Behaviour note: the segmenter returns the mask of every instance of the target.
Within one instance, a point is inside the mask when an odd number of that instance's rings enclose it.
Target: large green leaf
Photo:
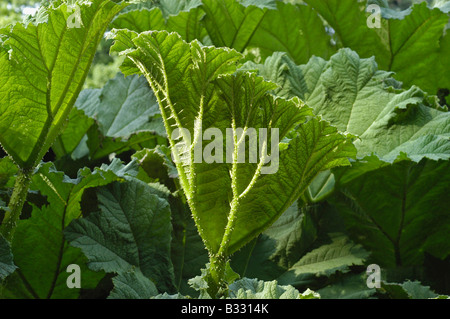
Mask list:
[[[337,178],[343,181],[342,190],[333,201],[345,219],[349,231],[353,234],[355,239],[371,251],[374,261],[381,266],[387,267],[417,265],[423,263],[424,253],[427,249],[433,250],[439,258],[445,258],[450,252],[448,248],[448,232],[445,228],[450,222],[450,216],[448,208],[448,181],[450,174],[450,161],[433,161],[424,159],[417,164],[410,161],[399,161],[393,164],[385,164],[380,168],[364,172],[344,180],[346,171],[336,171]],[[362,170],[368,165],[364,163],[356,163],[354,170]],[[367,158],[368,162],[379,161],[375,159]],[[433,235],[433,241],[429,241],[429,235]],[[339,177],[342,172],[344,177]]]
[[[435,97],[431,97],[415,86],[405,91],[400,89],[400,84],[391,78],[391,73],[377,70],[377,65],[373,58],[361,60],[356,53],[348,49],[342,49],[327,62],[320,58],[313,58],[305,65],[296,66],[284,53],[278,53],[267,59],[263,66],[249,63],[244,68],[258,70],[265,78],[279,84],[280,88],[275,91],[278,95],[289,97],[297,96],[301,98],[311,107],[340,130],[348,132],[359,137],[355,142],[359,158],[374,153],[385,161],[392,162],[403,152],[416,162],[425,157],[436,160],[450,158],[450,113],[440,108]]]
[[[69,246],[64,237],[63,231],[70,222],[81,214],[80,202],[83,193],[89,188],[107,184],[120,178],[112,170],[105,167],[101,169],[98,168],[91,172],[88,168],[79,171],[77,179],[70,179],[61,172],[56,171],[52,164],[47,163],[38,168],[32,179],[31,189],[39,192],[46,197],[48,204],[41,207],[32,204],[32,213],[30,218],[18,221],[12,247],[15,262],[19,268],[13,275],[7,278],[4,295],[11,298],[77,298],[81,292],[79,288],[69,289],[66,283],[69,274],[65,271],[69,264],[79,264],[81,271],[81,283],[83,289],[94,288],[98,281],[104,274],[91,272],[85,265],[87,260],[79,249]]]
[[[173,289],[173,268],[170,258],[171,225],[170,220],[170,207],[166,200],[155,194],[156,190],[142,181],[128,177],[126,182],[120,183],[115,183],[96,189],[97,207],[91,207],[91,213],[85,217],[74,221],[65,229],[65,236],[74,247],[80,247],[89,260],[88,267],[93,270],[117,273],[125,273],[133,267],[141,271],[143,275],[153,281],[157,288],[165,292]]]
[[[215,46],[224,46],[233,48],[242,53],[252,38],[257,28],[263,20],[265,15],[268,11],[267,7],[257,5],[257,3],[248,5],[243,4],[238,1],[222,0],[203,0],[203,9],[206,13],[204,20],[205,28],[208,30],[208,34]]]
[[[3,41],[0,51],[0,143],[20,167],[29,169],[37,165],[60,132],[82,87],[98,45],[109,22],[126,4],[118,5],[111,1],[96,0],[86,4],[79,3],[81,21],[75,21],[75,27],[71,25],[73,16],[66,3],[54,9],[50,7],[48,11],[48,21],[44,23],[23,25],[17,24],[9,29],[3,29],[0,36]],[[76,22],[80,22],[80,27],[76,27]]]
[[[436,8],[431,10],[424,1],[403,12],[398,12],[382,7],[381,11],[382,17],[380,27],[370,28],[368,22],[370,13],[365,12],[366,7],[364,2],[356,3],[352,0],[306,0],[306,2],[318,12],[335,31],[340,47],[347,47],[353,49],[364,58],[375,57],[380,69],[395,72],[395,78],[405,83],[406,86],[416,85],[435,95],[440,88],[450,88],[450,83],[445,74],[449,73],[448,55],[448,51],[442,50],[444,29],[449,20],[448,15]],[[436,67],[443,61],[442,68]],[[430,72],[430,68],[435,70]]]
[[[237,72],[235,64],[241,56],[236,51],[225,48],[203,47],[197,42],[186,43],[176,33],[158,32],[145,32],[138,35],[134,32],[119,30],[116,34],[116,41],[112,51],[118,51],[127,56],[122,68],[124,74],[141,72],[145,75],[157,97],[183,188],[199,231],[210,253],[231,254],[256,236],[276,220],[302,193],[319,172],[340,165],[348,165],[348,157],[354,156],[354,148],[350,139],[325,122],[315,118],[305,121],[312,113],[298,98],[286,100],[274,97],[268,92],[276,87],[251,73]],[[198,154],[209,154],[212,144],[202,143],[200,138],[207,128],[217,129],[215,134],[222,134],[216,141],[226,141],[227,130],[234,147],[229,147],[229,154],[223,153],[211,161],[211,157],[198,161]],[[253,163],[238,162],[239,156],[244,155],[237,143],[245,144],[248,151],[256,153],[256,149],[250,150],[249,142],[237,132],[238,127],[246,130],[255,129],[256,134],[265,141]],[[269,154],[263,154],[270,146],[277,168],[269,166]],[[271,129],[278,129],[280,143],[273,138]],[[268,129],[267,140],[259,129]],[[182,134],[178,138],[173,134],[176,128]],[[279,156],[274,152],[279,146]],[[224,149],[222,144],[217,149]]]
[[[422,261],[426,238],[422,229],[430,229],[434,236],[426,246],[443,258],[448,252],[445,242],[446,223],[449,215],[445,214],[446,198],[443,181],[448,175],[448,162],[441,161],[450,159],[450,113],[440,109],[435,100],[416,87],[403,91],[387,72],[377,70],[374,59],[361,59],[352,51],[345,49],[333,56],[329,62],[314,57],[307,65],[297,66],[283,54],[277,54],[266,60],[264,65],[247,64],[246,68],[258,69],[265,77],[281,84],[277,93],[284,96],[299,96],[334,125],[359,137],[355,143],[360,161],[353,163],[351,169],[339,170],[336,180],[343,193],[339,195],[338,208],[347,220],[347,224],[355,239],[374,252],[373,257],[378,263],[387,265],[414,264]],[[368,157],[374,152],[377,156]]]

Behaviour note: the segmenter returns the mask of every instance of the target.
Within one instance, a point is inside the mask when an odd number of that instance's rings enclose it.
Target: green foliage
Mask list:
[[[143,276],[149,277],[161,291],[168,291],[173,287],[172,268],[170,260],[170,239],[171,229],[169,204],[164,198],[160,198],[150,186],[136,179],[129,178],[123,183],[115,183],[96,189],[97,207],[91,207],[92,211],[86,218],[80,219],[71,224],[65,231],[65,236],[73,246],[81,248],[89,260],[88,266],[93,270],[97,271],[101,270],[121,274],[125,273],[133,267],[141,272]]]
[[[1,37],[3,44],[0,50],[0,115],[0,143],[5,150],[21,168],[30,169],[37,165],[60,132],[81,89],[99,42],[108,23],[123,7],[107,1],[81,6],[81,13],[85,21],[82,28],[71,28],[67,27],[68,10],[65,4],[55,9],[49,9],[48,23],[30,24],[26,28],[21,23],[3,30]],[[8,53],[8,47],[13,50]]]
[[[0,298],[213,299],[333,299],[445,299],[450,293],[449,270],[450,244],[450,217],[447,182],[450,177],[449,57],[450,49],[448,1],[321,0],[291,1],[257,0],[159,0],[108,1],[48,0],[21,25],[21,8],[32,3],[19,0],[8,6],[0,4],[0,12],[11,12],[0,20],[0,92]],[[381,267],[381,288],[369,288],[366,267],[374,263]],[[67,266],[80,265],[83,287],[69,289]],[[68,26],[74,4],[80,10],[81,28]],[[381,19],[378,27],[374,16],[367,6],[380,5]]]
[[[117,45],[112,48],[121,52],[127,44],[130,48],[124,52],[128,58],[124,63],[123,71],[127,74],[137,71],[131,60],[146,77],[157,97],[171,146],[175,153],[177,168],[180,175],[180,181],[199,231],[210,253],[220,260],[229,256],[274,222],[303,192],[319,172],[340,165],[348,165],[347,157],[351,157],[354,151],[350,139],[340,134],[326,123],[315,118],[305,121],[310,112],[298,99],[287,100],[277,99],[266,93],[274,86],[250,74],[239,72],[229,75],[234,70],[232,65],[240,56],[234,51],[200,46],[198,42],[186,43],[176,33],[156,32],[138,34],[119,31],[116,36]],[[279,142],[272,139],[272,130],[268,135],[259,159],[254,164],[238,163],[240,144],[247,144],[237,132],[238,127],[245,132],[249,129],[276,128],[279,132],[279,139],[289,138],[279,155],[279,168],[267,176],[263,171],[271,168],[264,167],[266,150],[270,142],[272,152]],[[234,149],[231,162],[223,163],[223,157],[211,163],[199,162],[196,153],[205,151],[199,136],[208,126],[217,129],[225,136],[228,128],[232,130]],[[188,130],[190,138],[184,130],[179,141],[173,134],[175,128]],[[214,260],[212,260],[212,272],[214,277]],[[254,209],[256,201],[259,209]]]

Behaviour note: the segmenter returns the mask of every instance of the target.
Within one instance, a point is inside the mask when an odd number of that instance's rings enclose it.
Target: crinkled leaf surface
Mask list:
[[[385,161],[392,162],[403,152],[407,153],[410,159],[418,161],[425,157],[436,160],[450,158],[450,113],[440,108],[435,98],[429,96],[417,87],[413,87],[407,90],[400,90],[399,83],[392,79],[390,72],[378,71],[374,59],[360,59],[356,53],[348,49],[342,49],[327,62],[320,58],[312,58],[306,65],[296,66],[284,53],[278,53],[267,59],[264,65],[247,64],[245,68],[256,69],[267,79],[279,84],[280,88],[274,92],[285,97],[299,96],[317,113],[321,115],[339,129],[358,136],[355,145],[358,150],[358,158],[374,153]]]
[[[31,190],[37,190],[46,197],[48,204],[41,207],[32,205],[33,210],[30,218],[18,221],[12,247],[15,262],[19,268],[13,275],[7,278],[4,295],[13,298],[77,298],[80,292],[78,288],[71,289],[67,288],[66,280],[70,274],[66,272],[67,265],[76,264],[81,267],[82,279],[82,287],[86,289],[93,288],[104,274],[91,272],[86,266],[86,258],[79,249],[69,246],[64,237],[63,231],[70,222],[81,214],[80,203],[82,195],[86,189],[107,184],[120,178],[110,169],[96,169],[92,172],[87,168],[80,170],[77,179],[70,179],[62,172],[58,172],[50,162],[39,167],[32,179]]]
[[[140,34],[119,30],[115,34],[116,42],[112,49],[128,56],[121,69],[125,74],[139,72],[145,75],[157,97],[183,188],[200,233],[210,253],[218,253],[221,247],[227,250],[224,254],[231,254],[272,224],[302,193],[315,176],[322,170],[341,165],[348,165],[348,157],[354,156],[354,147],[351,140],[324,121],[314,118],[304,123],[311,112],[298,98],[287,100],[274,97],[268,92],[276,87],[251,73],[236,72],[236,63],[241,56],[236,51],[225,48],[203,47],[197,42],[186,43],[176,33],[158,32],[145,32]],[[238,163],[240,142],[249,150],[249,141],[236,131],[241,128],[246,132],[253,128],[257,137],[261,138],[260,129],[267,129],[266,143],[261,143],[260,154],[253,163]],[[209,128],[218,129],[222,137],[215,139],[221,142],[217,148],[222,151],[227,131],[233,146],[213,158],[210,143],[202,142],[201,135]],[[263,152],[278,145],[280,150],[278,158],[279,164],[277,169],[266,164],[270,152]],[[285,138],[286,143],[272,142],[272,129],[278,129],[280,142]],[[198,154],[207,154],[206,160],[198,160]],[[224,236],[229,238],[227,243],[222,243]],[[180,136],[173,134],[176,128]]]
[[[208,253],[203,244],[191,215],[191,212],[181,192],[169,194],[168,199],[171,207],[173,231],[172,234],[171,253],[171,257],[174,268],[175,280],[178,291],[185,295],[194,295],[195,291],[188,285],[188,280],[196,276],[198,272],[208,261]],[[149,149],[143,150],[134,154],[133,158],[137,159],[139,164],[150,178],[164,184],[173,192],[176,192],[178,183],[178,173],[174,163],[172,162],[169,148],[164,146],[159,146],[154,149]]]
[[[447,201],[443,182],[448,176],[447,162],[433,160],[448,160],[450,153],[450,114],[437,106],[434,99],[415,87],[405,91],[395,89],[398,85],[387,72],[377,71],[375,62],[370,59],[361,59],[352,51],[345,49],[333,56],[329,62],[314,57],[307,65],[295,66],[282,54],[278,54],[267,60],[263,67],[248,64],[248,68],[255,67],[268,78],[280,84],[279,95],[299,95],[319,113],[340,129],[359,136],[359,140],[355,142],[360,160],[347,170],[340,170],[337,179],[338,185],[345,185],[341,199],[346,198],[346,205],[339,204],[339,209],[348,219],[347,224],[361,243],[374,252],[373,257],[380,263],[391,265],[402,263],[413,264],[421,260],[425,243],[423,228],[435,227],[429,232],[443,234],[434,236],[428,247],[433,251],[440,251],[439,255],[444,258],[448,251],[445,247],[445,227],[438,227],[448,216],[445,208]],[[436,213],[423,214],[436,208]],[[368,156],[373,152],[378,156]],[[414,162],[420,162],[417,167]]]
[[[88,216],[74,221],[65,229],[65,235],[72,246],[81,248],[89,260],[88,267],[96,271],[114,272],[120,274],[128,271],[133,267],[141,271],[143,275],[153,281],[158,289],[169,292],[173,287],[173,267],[170,260],[170,244],[171,236],[170,207],[166,200],[155,194],[156,190],[142,181],[128,177],[126,182],[120,183],[116,182],[104,187],[97,188],[96,193],[98,205]]]
[[[343,234],[336,233],[332,235],[330,244],[323,245],[305,255],[296,263],[282,275],[277,279],[280,284],[290,284],[295,286],[300,285],[306,285],[316,277],[321,276],[329,276],[337,272],[349,272],[349,266],[356,265],[362,265],[367,258],[369,253],[360,246],[354,243]]]
[[[107,299],[149,299],[154,296],[158,295],[158,291],[156,287],[152,281],[143,275],[141,271],[137,269],[132,269],[132,270],[119,274],[112,279],[114,287]]]
[[[81,19],[79,28],[70,26],[71,12],[64,3],[56,9],[50,8],[48,12],[48,22],[27,25],[17,24],[9,29],[3,29],[0,36],[3,41],[0,53],[0,143],[19,166],[32,169],[38,163],[59,134],[82,87],[98,45],[109,22],[126,4],[118,5],[111,1],[96,0],[79,6]]]

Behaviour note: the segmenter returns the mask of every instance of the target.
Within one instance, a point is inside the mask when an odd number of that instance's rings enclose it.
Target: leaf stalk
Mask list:
[[[0,232],[7,241],[12,242],[16,225],[20,217],[25,200],[26,200],[34,169],[19,169],[18,175],[17,175],[13,192],[8,206],[8,210],[5,215],[2,223],[0,227]]]

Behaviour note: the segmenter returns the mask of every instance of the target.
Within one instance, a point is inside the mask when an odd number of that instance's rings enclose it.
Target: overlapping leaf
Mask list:
[[[1,30],[2,45],[0,52],[0,142],[3,147],[13,158],[16,163],[24,168],[32,168],[39,162],[60,132],[81,89],[100,40],[109,22],[126,4],[118,5],[111,1],[94,1],[88,4],[79,4],[81,19],[76,19],[65,3],[55,9],[48,8],[48,22],[28,25],[17,24],[10,29]]]
[[[342,131],[346,131],[359,137],[355,144],[358,150],[358,156],[362,157],[374,153],[385,161],[392,162],[404,151],[412,160],[419,161],[424,157],[436,160],[450,158],[450,113],[439,107],[436,99],[416,87],[400,91],[400,84],[393,80],[389,72],[378,71],[374,59],[360,59],[356,53],[348,49],[342,49],[327,62],[320,58],[313,58],[305,65],[298,66],[282,53],[278,53],[267,59],[264,65],[247,64],[245,68],[256,69],[267,79],[279,84],[281,88],[275,92],[280,95],[288,97],[297,96],[305,100],[308,105]]]
[[[367,251],[363,249],[361,245],[357,245],[350,240],[343,234],[333,234],[331,243],[322,246],[310,252],[304,256],[283,274],[277,279],[281,284],[302,285],[307,285],[311,283],[315,277],[324,276],[329,276],[337,272],[348,272],[351,265],[362,265],[369,255]]]
[[[450,155],[450,114],[438,106],[434,97],[428,96],[416,87],[401,91],[399,84],[391,78],[389,73],[377,70],[374,59],[361,59],[352,51],[344,49],[331,58],[329,62],[314,57],[307,65],[296,66],[284,54],[277,54],[267,60],[264,66],[251,64],[245,67],[258,69],[265,77],[282,85],[277,94],[288,96],[299,96],[325,118],[342,130],[346,130],[360,138],[355,143],[360,161],[353,163],[352,169],[340,170],[336,180],[343,191],[336,203],[347,220],[347,224],[358,241],[371,250],[376,261],[387,265],[416,264],[422,260],[425,246],[443,258],[448,254],[448,249],[442,249],[446,245],[445,227],[436,227],[440,222],[449,220],[444,207],[439,208],[440,203],[446,204],[446,193],[442,183],[449,177],[448,162]],[[428,246],[423,228],[428,230],[435,235]]]
[[[114,78],[108,81],[102,89],[86,89],[81,92],[75,104],[79,112],[84,112],[88,118],[84,117],[83,122],[79,123],[71,117],[67,130],[76,126],[77,132],[84,137],[85,153],[75,155],[79,157],[87,155],[93,160],[108,156],[112,153],[121,153],[130,149],[141,149],[145,147],[153,147],[164,142],[165,130],[160,116],[157,102],[152,91],[143,77],[134,76],[126,77],[119,73]],[[55,148],[59,146],[59,139],[67,145],[69,131],[58,138]],[[94,119],[96,124],[86,125]],[[69,137],[74,139],[74,133]]]
[[[112,279],[114,285],[113,289],[108,297],[110,299],[149,299],[154,296],[158,295],[158,291],[153,282],[142,274],[140,271],[141,270],[133,269],[127,272],[121,273]]]
[[[96,189],[96,195],[99,207],[90,208],[94,211],[84,218],[74,221],[65,231],[65,235],[72,245],[81,248],[89,260],[88,267],[93,270],[123,274],[135,268],[152,281],[161,291],[170,291],[173,287],[173,269],[170,259],[171,226],[170,219],[170,207],[166,200],[155,194],[155,190],[150,186],[136,179],[128,179],[123,183],[116,183]]]
[[[205,44],[212,44],[218,47],[226,46],[241,52],[252,49],[257,49],[256,57],[265,59],[276,51],[285,51],[298,63],[306,63],[313,54],[327,59],[334,50],[330,44],[330,37],[326,32],[323,22],[314,10],[307,6],[290,4],[279,1],[268,0],[248,1],[226,0],[206,0],[195,2],[186,10],[170,16],[164,15],[164,7],[129,11],[117,16],[112,25],[116,28],[125,28],[138,32],[154,30],[165,30],[179,33],[185,41],[191,41],[196,39]]]
[[[439,258],[445,258],[450,252],[448,248],[448,232],[443,225],[450,223],[447,194],[448,179],[450,175],[450,166],[448,161],[433,161],[424,159],[417,164],[409,161],[399,161],[393,164],[384,164],[378,169],[349,177],[347,172],[337,171],[337,179],[341,180],[340,173],[344,173],[342,192],[333,201],[346,220],[346,225],[358,241],[371,251],[375,261],[381,265],[388,267],[422,264],[425,250],[432,250]],[[364,169],[364,163],[357,164],[355,170]],[[429,235],[433,234],[433,241],[429,241]],[[369,162],[377,160],[368,158]],[[344,178],[349,178],[348,183]]]
[[[47,198],[48,204],[41,207],[32,204],[33,211],[30,218],[19,221],[12,246],[15,262],[19,268],[14,274],[7,278],[4,292],[6,297],[19,298],[78,298],[81,289],[68,289],[66,282],[69,275],[66,271],[67,265],[76,264],[80,266],[82,274],[83,289],[94,288],[98,281],[103,275],[91,272],[86,266],[86,259],[80,250],[70,246],[64,238],[63,231],[73,219],[79,217],[81,213],[80,204],[81,198],[86,189],[103,185],[119,179],[120,172],[113,172],[114,166],[98,168],[92,172],[87,168],[80,170],[77,179],[70,179],[61,172],[56,171],[52,164],[48,163],[39,168],[33,178],[31,188],[38,191]]]
[[[382,1],[376,4],[382,5],[381,10],[382,18],[379,26],[370,28],[368,22],[374,18],[369,17],[370,13],[365,12],[366,7],[364,2],[355,3],[351,0],[307,0],[308,5],[314,8],[327,22],[335,31],[340,47],[347,47],[353,49],[363,58],[375,57],[380,69],[396,72],[395,78],[405,83],[406,86],[416,85],[433,94],[437,94],[438,89],[449,88],[450,84],[446,75],[449,71],[448,64],[449,58],[448,51],[444,42],[448,42],[448,35],[444,38],[444,29],[449,20],[448,15],[437,8],[433,9],[428,8],[426,2],[417,4],[403,12],[397,12],[383,6],[388,4]],[[434,68],[435,72],[430,72],[430,68]],[[442,67],[436,67],[440,62]]]

